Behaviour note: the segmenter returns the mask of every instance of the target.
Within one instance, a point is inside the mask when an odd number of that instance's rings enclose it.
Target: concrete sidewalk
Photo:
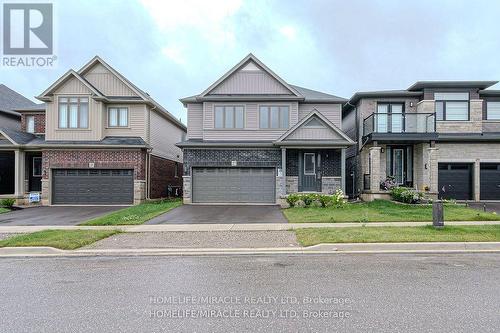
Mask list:
[[[127,256],[203,256],[226,255],[290,255],[341,254],[370,253],[378,254],[391,253],[419,253],[423,254],[436,253],[500,253],[500,242],[446,242],[442,243],[366,243],[321,244],[309,247],[277,248],[206,248],[188,249],[184,248],[174,249],[83,249],[70,251],[57,249],[49,247],[34,247],[0,248],[0,257],[67,257],[110,256],[114,257]]]
[[[28,233],[37,231],[54,229],[63,230],[119,230],[125,232],[165,232],[188,231],[194,232],[197,231],[283,231],[304,228],[334,228],[357,227],[387,227],[391,226],[400,227],[420,226],[431,225],[433,222],[372,222],[362,223],[356,222],[354,223],[272,223],[230,224],[189,224],[167,225],[132,225],[110,226],[60,226],[56,225],[36,226],[0,226],[0,234],[15,233]],[[445,222],[445,225],[451,226],[470,225],[500,225],[500,221],[456,221],[454,222]]]

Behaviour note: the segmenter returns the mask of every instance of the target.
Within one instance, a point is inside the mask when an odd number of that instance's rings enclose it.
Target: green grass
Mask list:
[[[407,227],[358,227],[336,228],[315,228],[299,229],[295,230],[299,243],[303,246],[309,246],[324,243],[381,243],[404,242],[496,242],[500,241],[500,225],[482,225],[478,226],[446,226],[440,229],[436,229],[431,226]]]
[[[115,230],[46,230],[43,231],[17,236],[0,241],[0,247],[26,247],[45,246],[57,248],[65,250],[73,250],[90,244],[113,235],[120,232]]]
[[[79,225],[99,226],[102,225],[133,225],[142,224],[151,219],[183,204],[179,198],[175,200],[168,200],[153,202],[149,202],[134,206],[110,213],[110,214],[93,219],[85,222]]]
[[[3,213],[4,213],[11,211],[5,208],[1,208],[0,206],[0,214]]]
[[[400,204],[385,200],[376,200],[371,202],[355,203],[349,203],[343,208],[290,208],[283,211],[287,219],[292,223],[323,222],[399,222],[414,221],[418,222],[432,221],[432,205],[414,205]],[[445,204],[444,215],[446,221],[481,221],[500,220],[499,215],[465,207],[464,205],[454,204]]]

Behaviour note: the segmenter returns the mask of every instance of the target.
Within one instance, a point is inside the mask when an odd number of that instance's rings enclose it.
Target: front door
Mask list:
[[[393,150],[393,157],[392,155],[393,163],[393,176],[395,179],[398,185],[403,185],[405,182],[405,168],[404,149],[398,148],[394,149]]]
[[[30,165],[29,166],[29,191],[32,192],[40,192],[41,190],[42,168],[42,157],[40,156],[31,156],[31,157],[29,161]]]
[[[304,152],[301,156],[301,163],[299,163],[301,179],[301,186],[300,191],[305,192],[321,192],[321,154],[314,152]]]

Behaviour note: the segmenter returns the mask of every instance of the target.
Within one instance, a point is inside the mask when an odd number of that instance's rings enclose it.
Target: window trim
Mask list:
[[[283,104],[275,104],[277,105],[269,104],[259,104],[257,109],[258,115],[258,128],[262,130],[286,130],[290,128],[291,112],[291,105]],[[278,116],[279,127],[275,128],[271,127],[271,107],[278,107],[279,111],[279,118]],[[268,127],[261,127],[260,119],[261,109],[263,107],[267,107],[268,109]],[[287,107],[288,109],[288,127],[281,127],[282,119],[280,107]]]
[[[106,111],[107,113],[107,128],[111,129],[122,128],[130,128],[130,111],[128,106],[108,106]],[[120,121],[120,112],[117,112],[117,124],[119,125],[114,126],[110,126],[110,114],[109,110],[111,109],[115,109],[119,111],[121,109],[126,109],[127,111],[127,124],[124,126],[119,126]]]
[[[316,175],[316,153],[305,152],[304,155],[304,171],[303,169],[304,174],[309,176]],[[312,162],[313,160],[313,172],[311,173],[306,172],[306,155],[312,155],[313,157]]]
[[[90,95],[60,95],[57,99],[57,130],[90,130]],[[70,125],[70,118],[69,114],[70,110],[69,106],[73,104],[77,104],[77,127],[71,128]],[[87,127],[80,127],[80,104],[87,104]],[[67,127],[60,127],[60,104],[65,104],[68,106],[66,110],[66,123]],[[78,100],[77,103],[72,103],[68,101],[72,98],[76,98]],[[80,100],[85,98],[87,99],[87,103],[81,103]],[[59,101],[63,98],[68,100],[67,102],[63,102]]]
[[[42,162],[42,157],[38,156],[36,156],[32,158],[32,177],[42,177],[43,172],[42,169],[43,169]],[[35,174],[35,160],[40,160],[40,172],[42,172],[38,175]]]
[[[218,130],[242,130],[246,129],[246,105],[244,104],[214,104],[213,107],[213,129]],[[243,122],[242,127],[235,127],[236,125],[236,112],[235,108],[240,106],[243,110]],[[233,127],[226,127],[226,108],[230,108],[228,107],[233,107]],[[216,108],[218,107],[222,107],[223,109],[222,123],[222,127],[217,127],[216,124]]]
[[[452,122],[457,121],[459,122],[470,121],[470,93],[471,92],[467,91],[468,99],[466,100],[434,100],[434,107],[435,117],[436,121],[447,121]],[[447,120],[446,117],[446,106],[447,102],[466,102],[467,104],[467,119],[459,120]],[[443,119],[438,119],[437,115],[436,106],[438,102],[442,102],[443,104]],[[444,94],[445,93],[466,93],[463,91],[443,91]],[[441,93],[442,91],[436,91],[433,93]]]
[[[36,132],[35,115],[27,115],[25,116],[26,122],[26,132],[28,133],[32,133],[32,134],[36,133]],[[31,132],[29,129],[29,119],[32,119],[33,121],[33,129]]]

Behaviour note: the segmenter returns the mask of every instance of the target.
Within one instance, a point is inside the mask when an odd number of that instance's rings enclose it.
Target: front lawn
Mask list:
[[[38,232],[16,236],[0,241],[0,247],[28,247],[45,246],[57,248],[65,250],[73,250],[90,244],[118,233],[120,231],[112,230],[46,230]]]
[[[325,208],[316,208],[312,207],[304,208],[295,207],[286,209],[283,211],[287,219],[292,223],[313,222],[405,222],[410,221],[419,222],[432,221],[432,205],[418,205],[400,204],[385,200],[376,200],[371,202],[353,203],[348,203],[342,208],[329,207]],[[465,207],[464,205],[454,204],[446,204],[444,211],[445,221],[481,221],[500,220],[499,215]]]
[[[4,213],[11,211],[5,208],[1,208],[0,206],[0,214],[3,213]]]
[[[406,227],[358,227],[336,228],[313,228],[299,229],[295,230],[296,235],[299,242],[302,246],[310,246],[322,243],[381,243],[404,242],[496,242],[500,241],[500,225],[481,225],[479,226],[446,226],[440,229],[436,229],[432,226]]]
[[[148,202],[138,205],[126,208],[85,222],[79,225],[97,226],[108,225],[133,225],[142,224],[151,219],[183,204],[179,198],[175,200],[167,200],[152,202]]]

